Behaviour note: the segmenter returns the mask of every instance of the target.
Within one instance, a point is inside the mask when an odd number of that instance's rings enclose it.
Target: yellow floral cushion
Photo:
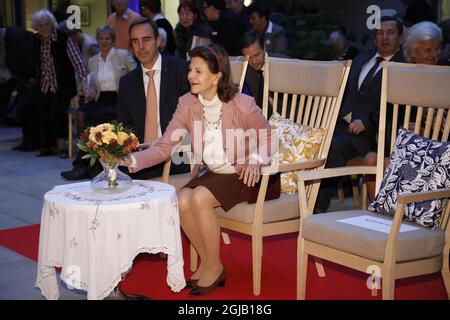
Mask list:
[[[321,143],[326,132],[326,129],[322,128],[314,128],[309,126],[298,124],[288,119],[281,117],[278,113],[274,113],[271,117],[269,121],[272,129],[275,130],[279,140],[279,151],[274,158],[282,164],[288,164],[298,162],[302,160],[314,160],[318,154]],[[281,174],[281,192],[289,193],[292,194],[297,192],[297,184],[295,172],[289,172]]]

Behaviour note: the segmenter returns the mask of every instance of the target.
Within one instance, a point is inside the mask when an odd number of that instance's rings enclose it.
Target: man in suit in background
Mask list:
[[[13,150],[26,152],[35,150],[39,148],[39,127],[37,119],[39,115],[36,102],[39,94],[39,83],[34,75],[36,67],[33,57],[33,33],[21,28],[10,27],[12,28],[0,28],[0,84],[5,81],[5,86],[7,86],[6,82],[14,80],[17,84],[17,113],[22,129],[23,136],[21,144],[13,148]],[[2,107],[8,105],[11,92],[5,94]]]
[[[132,49],[136,57],[140,62],[135,70],[122,77],[120,81],[117,106],[118,110],[118,120],[128,127],[134,128],[139,141],[147,143],[163,134],[169,123],[176,109],[179,97],[189,91],[189,84],[187,80],[188,66],[186,61],[161,54],[157,51],[161,40],[158,34],[158,28],[155,22],[145,18],[141,18],[131,24],[130,29],[130,34]],[[143,170],[135,174],[135,178],[148,179],[161,176],[163,168],[163,164]],[[189,171],[188,165],[173,165],[171,173],[180,173]],[[156,109],[149,109],[152,102],[148,94],[149,90],[156,93],[155,101]],[[153,72],[152,79],[147,74]]]
[[[242,54],[248,58],[248,67],[246,73],[242,92],[248,95],[253,96],[258,106],[262,109],[263,98],[264,76],[264,65],[267,57],[289,58],[287,55],[272,53],[267,53],[263,48],[259,34],[253,30],[245,33],[242,37],[240,42]],[[271,114],[271,108],[269,108],[269,118]]]
[[[268,52],[278,53],[282,53],[287,50],[288,46],[288,40],[285,34],[284,28],[274,23],[269,20],[270,12],[268,4],[264,2],[260,1],[254,1],[247,9],[247,11],[249,22],[252,28],[258,32],[261,38],[261,42],[263,43],[264,50]]]
[[[142,14],[148,18],[156,22],[159,28],[161,28],[167,33],[166,45],[163,52],[169,54],[173,56],[175,55],[175,44],[173,28],[169,21],[165,18],[161,10],[161,0],[141,0],[141,6]]]
[[[381,26],[376,32],[375,42],[376,52],[368,52],[357,55],[353,61],[333,138],[327,159],[326,168],[342,167],[347,165],[347,161],[358,156],[364,156],[376,146],[376,138],[378,127],[382,77],[381,66],[381,61],[390,61],[403,62],[404,58],[400,47],[403,37],[403,24],[395,18],[386,16],[381,18]],[[315,208],[316,213],[326,212],[336,189],[339,179],[327,179],[322,182]]]

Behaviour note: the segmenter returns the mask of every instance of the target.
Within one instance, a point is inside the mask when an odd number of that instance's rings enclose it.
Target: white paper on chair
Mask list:
[[[367,215],[360,216],[344,219],[338,220],[338,222],[344,223],[372,230],[389,234],[390,230],[392,226],[392,221],[387,219],[380,218]],[[420,228],[412,226],[411,225],[401,224],[399,232],[406,232],[416,230]]]

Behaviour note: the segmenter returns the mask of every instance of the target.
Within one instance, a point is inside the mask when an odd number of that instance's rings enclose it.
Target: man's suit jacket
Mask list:
[[[363,66],[376,54],[375,50],[357,55],[353,61],[344,96],[339,118],[340,119],[350,112],[352,112],[352,121],[359,119],[362,121],[367,131],[357,136],[352,135],[352,141],[357,149],[366,148],[367,144],[374,143],[378,128],[378,123],[380,103],[381,92],[382,70],[378,71],[363,94],[359,94],[358,81]],[[404,57],[400,49],[389,61],[404,62]]]
[[[110,53],[111,55],[111,64],[113,68],[114,78],[117,87],[119,87],[119,82],[122,76],[135,69],[137,64],[128,51],[122,49],[118,49],[112,48]],[[90,72],[88,76],[88,84],[89,90],[95,94],[97,100],[100,94],[100,85],[98,80],[99,64],[99,58],[101,54],[100,52],[94,56],[90,58],[88,63]]]
[[[146,109],[146,99],[141,65],[139,64],[135,69],[121,78],[120,81],[117,103],[118,121],[122,122],[126,127],[134,129],[139,141],[144,141]],[[188,92],[190,88],[187,80],[188,66],[186,61],[165,55],[162,55],[162,62],[159,113],[162,133],[164,133],[177,107],[179,97]],[[146,179],[161,175],[162,171],[162,165],[151,168],[140,174],[146,175],[142,179]],[[175,173],[186,172],[187,167],[172,166]]]
[[[277,53],[281,53],[287,50],[288,46],[288,41],[286,36],[284,32],[285,32],[284,28],[274,23],[272,23],[272,32],[270,33],[265,33],[263,37],[263,42],[265,51],[270,52]]]

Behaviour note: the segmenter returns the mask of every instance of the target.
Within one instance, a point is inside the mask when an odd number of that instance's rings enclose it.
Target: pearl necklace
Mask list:
[[[219,127],[222,120],[222,107],[220,110],[220,114],[219,118],[215,121],[209,121],[206,116],[205,111],[205,109],[203,109],[203,115],[207,129],[210,130],[215,130]]]

